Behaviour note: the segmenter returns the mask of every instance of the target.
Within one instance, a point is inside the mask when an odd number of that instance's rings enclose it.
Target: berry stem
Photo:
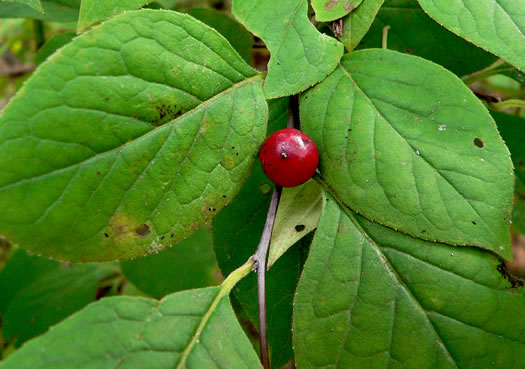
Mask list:
[[[258,294],[260,342],[260,349],[261,361],[265,369],[270,369],[268,345],[266,307],[265,284],[266,261],[272,233],[282,189],[282,186],[276,185],[273,192],[262,236],[254,257],[254,268],[257,272]]]

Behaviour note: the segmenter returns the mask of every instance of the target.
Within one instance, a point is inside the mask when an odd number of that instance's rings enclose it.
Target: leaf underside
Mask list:
[[[294,344],[298,369],[321,368],[412,368],[416,369],[469,368],[475,369],[492,367],[500,369],[518,368],[525,366],[525,297],[523,287],[510,288],[511,284],[504,280],[499,270],[504,271],[495,257],[479,249],[443,245],[414,239],[343,210],[331,196],[327,196],[321,220],[304,269],[294,302]]]
[[[486,248],[508,259],[512,258],[508,225],[512,203],[514,177],[509,154],[489,114],[476,97],[453,74],[434,64],[419,58],[391,51],[370,49],[345,55],[340,66],[324,81],[301,96],[301,120],[303,130],[316,142],[320,152],[320,171],[325,181],[348,207],[370,219],[418,238],[458,245],[470,245]]]
[[[141,10],[124,13],[78,37],[47,60],[6,108],[0,119],[0,214],[0,235],[36,253],[72,261],[101,261],[136,257],[155,252],[186,237],[209,220],[232,199],[250,172],[259,146],[264,138],[268,113],[261,86],[263,78],[249,67],[221,35],[188,15],[163,10]]]
[[[81,1],[79,0],[41,0],[41,4],[43,11],[34,8],[18,2],[19,3],[0,2],[0,18],[29,18],[47,21],[66,22],[72,22],[78,19],[80,5]]]

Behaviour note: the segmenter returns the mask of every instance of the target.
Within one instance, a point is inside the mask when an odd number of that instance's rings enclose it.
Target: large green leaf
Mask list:
[[[124,13],[78,37],[46,61],[5,109],[0,119],[0,209],[0,235],[37,253],[60,259],[80,261],[94,261],[131,258],[155,252],[187,236],[207,222],[233,198],[250,172],[266,130],[267,106],[261,89],[262,77],[249,67],[221,35],[188,15],[162,10],[141,10]]]
[[[384,5],[380,8],[370,29],[360,44],[359,48],[381,47],[382,43],[383,29],[386,25],[391,27],[388,31],[387,44],[389,49],[416,55],[435,62],[441,65],[460,76],[466,75],[485,68],[498,59],[495,56],[484,51],[452,33],[435,22],[425,13],[416,0],[386,0]],[[345,35],[347,31],[345,22]],[[357,9],[361,11],[361,7]]]
[[[265,94],[268,99],[295,94],[306,89],[325,78],[335,68],[343,53],[343,45],[333,38],[319,33],[309,20],[307,16],[308,5],[306,0],[283,0],[276,2],[272,0],[234,0],[232,10],[234,15],[246,28],[259,37],[266,43],[271,55],[268,65],[268,74],[265,80],[264,87]]]
[[[273,228],[268,256],[268,269],[291,247],[298,241],[316,228],[318,223],[321,212],[322,200],[322,195],[320,187],[313,179],[298,187],[283,188]]]
[[[496,122],[502,137],[505,141],[510,151],[516,175],[521,181],[525,183],[525,119],[520,117],[494,111],[490,112]]]
[[[217,285],[220,281],[218,277],[219,271],[212,245],[211,233],[203,227],[186,239],[169,248],[163,250],[157,254],[147,256],[139,259],[121,262],[122,271],[129,280],[140,289],[151,296],[160,298],[170,293],[182,290]]]
[[[60,324],[50,329],[48,333],[31,341],[0,364],[1,369],[112,369],[116,368],[145,369],[217,368],[246,369],[257,369],[262,367],[249,341],[238,324],[229,301],[228,293],[238,279],[247,274],[253,266],[253,262],[244,265],[220,286],[180,292],[167,296],[162,301],[138,297],[122,297],[106,298],[89,306]]]
[[[321,22],[332,21],[343,17],[349,13],[353,11],[360,5],[363,0],[311,0],[312,6],[315,12],[315,16],[316,20]]]
[[[238,265],[249,256],[254,254],[261,237],[273,189],[273,185],[264,174],[261,167],[257,164],[252,175],[248,179],[238,195],[229,206],[222,210],[213,221],[213,240],[218,262],[223,274],[228,274]],[[271,364],[273,368],[279,368],[292,358],[291,331],[292,307],[293,296],[305,257],[306,245],[296,245],[278,260],[266,275],[267,297],[268,332],[269,340]],[[254,325],[258,325],[257,284],[255,275],[250,275],[243,280],[234,288],[233,295]],[[269,132],[285,127],[288,116],[288,99],[272,100],[269,104],[270,113]]]
[[[105,19],[123,12],[127,10],[133,10],[138,9],[151,2],[153,0],[129,0],[125,1],[117,0],[106,0],[102,1],[96,0],[82,0],[81,4],[77,29],[78,34],[82,32],[94,24]]]
[[[0,2],[6,2],[17,3],[21,4],[26,5],[37,11],[37,12],[44,13],[44,10],[41,3],[40,4],[40,0],[0,0]]]
[[[359,8],[352,12],[349,16],[345,17],[343,25],[343,33],[340,39],[343,43],[348,51],[352,51],[357,46],[368,31],[373,23],[377,13],[383,4],[385,0],[363,0],[363,2]]]
[[[459,245],[473,245],[491,250],[508,259],[512,258],[509,235],[509,224],[514,181],[509,153],[501,138],[491,117],[481,103],[459,79],[444,69],[420,58],[386,50],[364,50],[345,55],[339,68],[321,83],[304,94],[301,99],[301,116],[302,128],[316,143],[320,152],[320,170],[327,183],[347,206],[368,218],[419,238]]]
[[[328,196],[325,202],[323,214],[302,275],[294,302],[294,342],[297,369],[318,368],[412,368],[416,369],[469,368],[475,369],[486,368],[511,369],[525,367],[525,297],[523,283],[507,275],[504,265],[493,255],[477,248],[449,246],[417,240],[343,210],[333,198]],[[502,273],[514,283],[503,279]]]
[[[0,3],[0,18],[30,18],[48,21],[66,22],[75,21],[79,18],[78,17],[81,0],[42,0],[41,4],[43,8],[43,12],[38,11],[26,5],[19,3]]]
[[[515,66],[525,73],[525,0],[418,0],[422,8],[437,22],[463,38],[499,56]]]
[[[243,26],[230,16],[216,10],[204,8],[192,8],[187,13],[198,19],[216,30],[224,36],[247,63],[250,63],[251,57],[251,50],[254,42],[253,35],[246,30]]]
[[[55,324],[82,308],[95,299],[99,280],[115,272],[109,265],[75,265],[69,266],[36,256],[29,256],[23,249],[18,249],[0,275],[0,293],[2,297],[2,334],[7,341],[15,339],[17,347],[27,340],[46,331],[50,326]]]

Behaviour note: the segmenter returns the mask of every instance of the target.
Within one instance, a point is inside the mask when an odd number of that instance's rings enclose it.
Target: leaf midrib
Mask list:
[[[110,149],[96,154],[86,159],[52,171],[17,181],[4,186],[0,187],[0,191],[16,187],[27,182],[40,179],[52,175],[64,172],[74,167],[86,164],[93,160],[105,155],[124,148],[129,145],[133,144],[142,139],[144,139],[161,129],[164,129],[168,126],[172,126],[193,113],[210,104],[216,100],[236,89],[255,81],[263,78],[263,74],[257,74],[257,75],[246,79],[240,82],[234,84],[229,88],[225,90],[205,101],[173,120],[163,125],[156,127],[142,135],[135,138],[121,145],[116,146]]]

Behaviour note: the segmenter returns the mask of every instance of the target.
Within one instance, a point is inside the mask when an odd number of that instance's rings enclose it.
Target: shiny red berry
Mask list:
[[[262,146],[259,152],[259,157],[262,168],[267,177],[275,183],[284,187],[293,187],[304,183],[310,179],[315,172],[319,162],[319,156],[317,148],[312,139],[302,132],[296,129],[291,128],[287,128],[276,131],[268,137]]]

